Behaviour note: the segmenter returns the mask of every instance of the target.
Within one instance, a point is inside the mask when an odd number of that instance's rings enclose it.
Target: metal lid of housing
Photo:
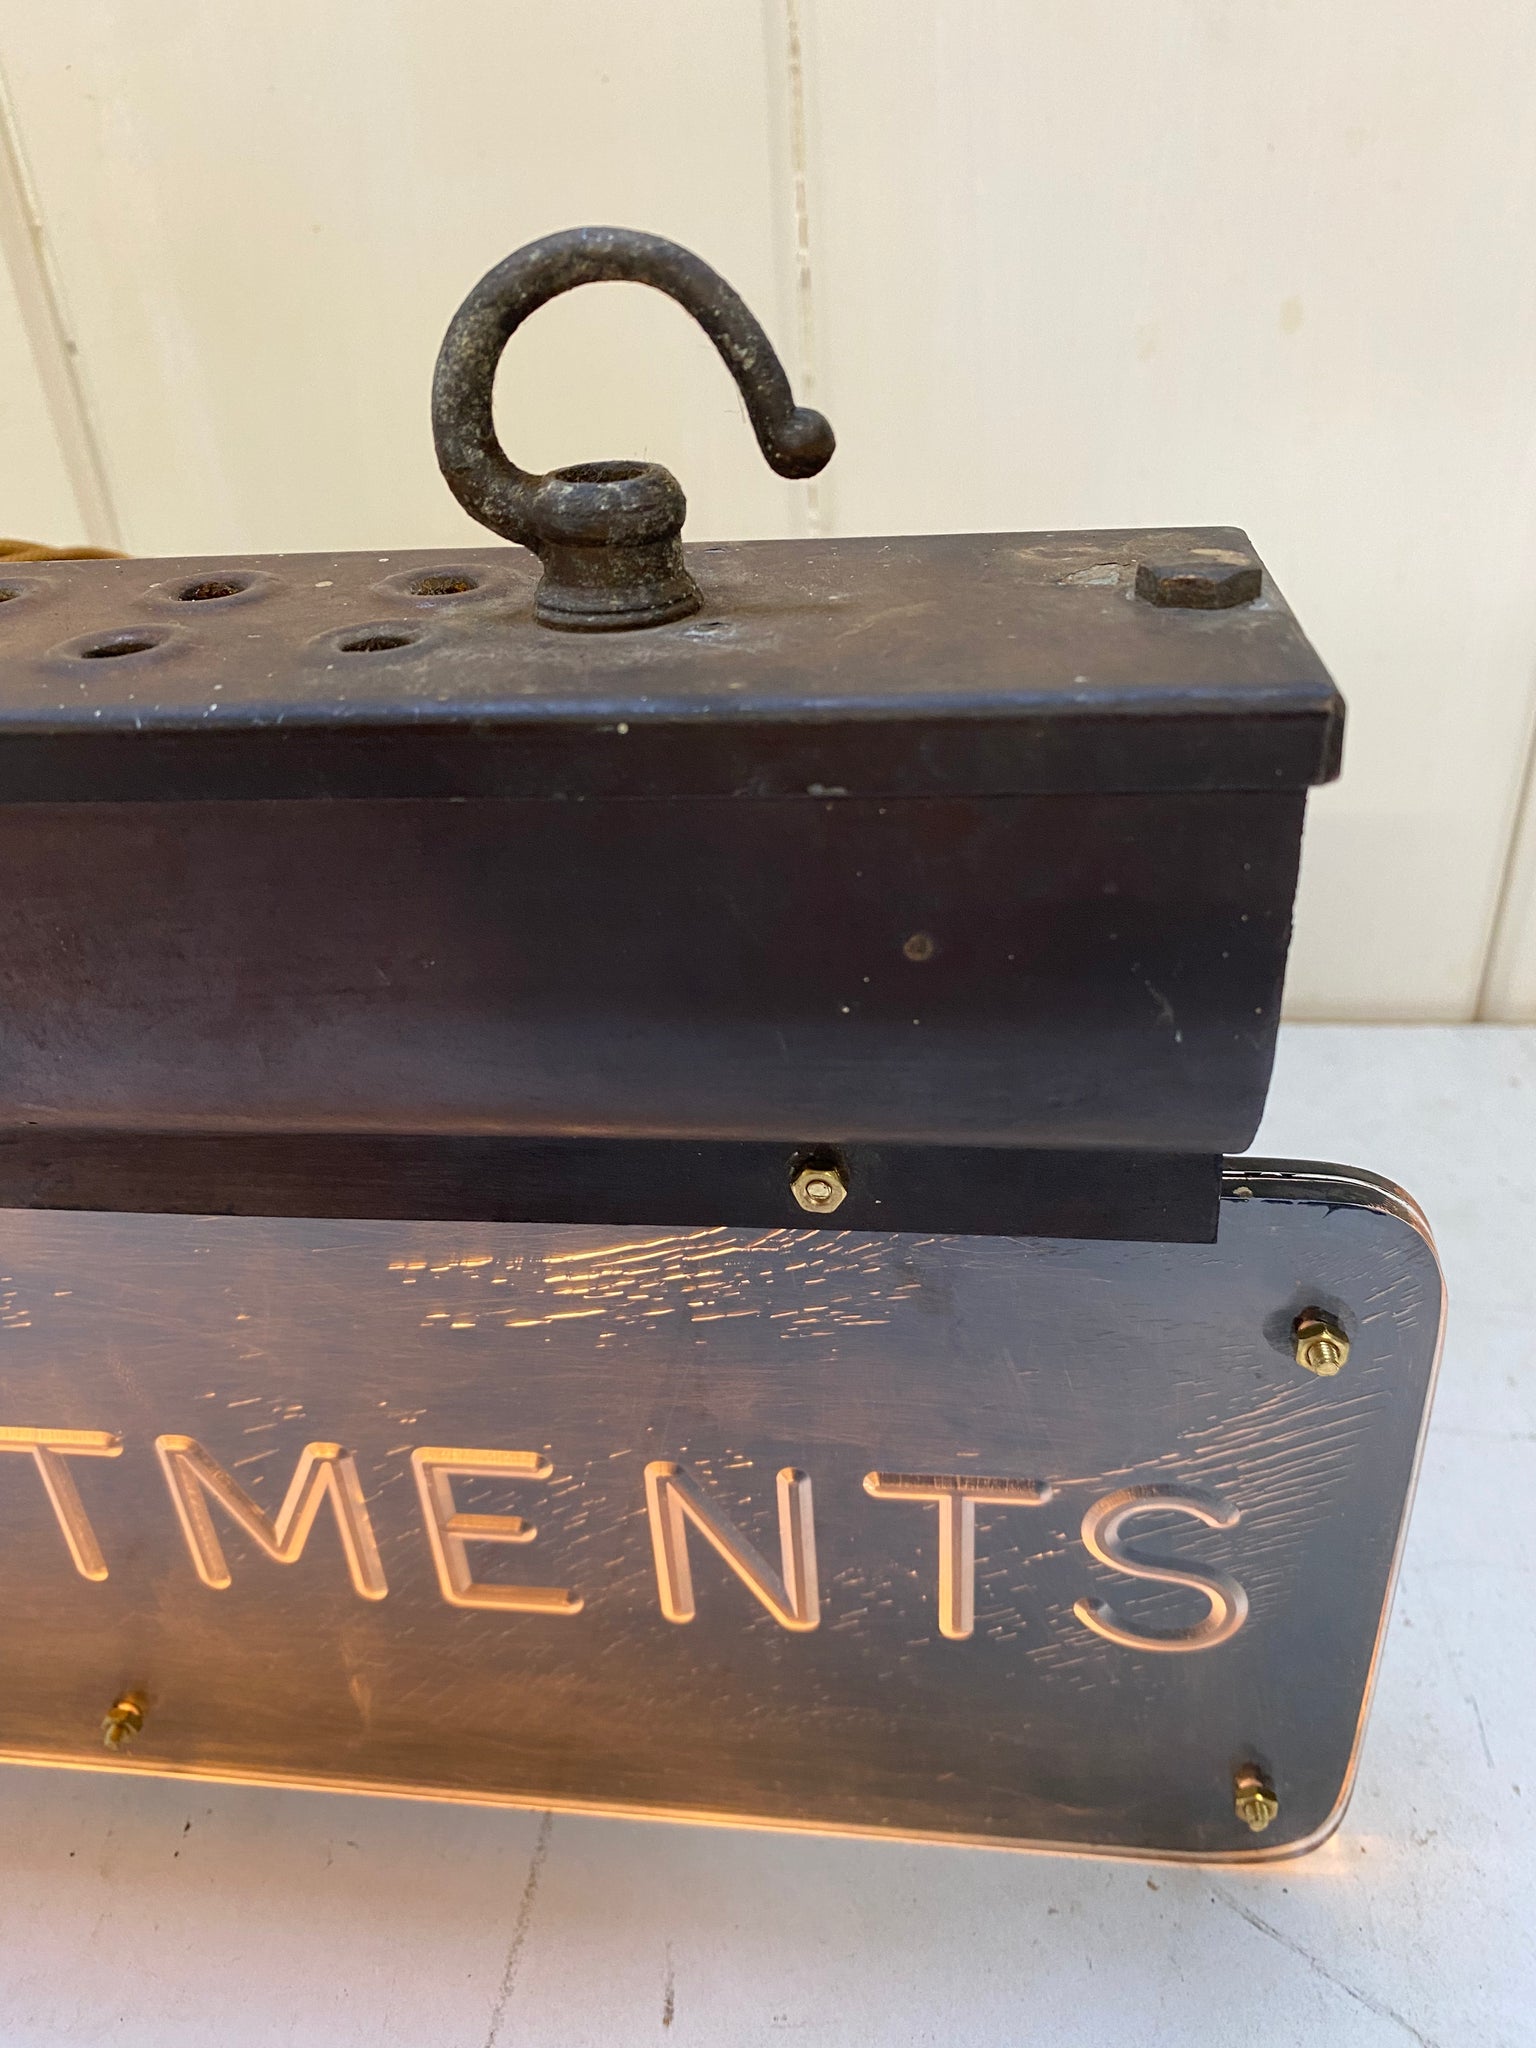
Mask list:
[[[694,615],[638,633],[563,634],[534,622],[538,561],[522,549],[31,564],[0,574],[0,801],[431,797],[893,796],[1298,789],[1338,773],[1344,707],[1334,685],[1241,531],[1201,529],[706,544],[686,550],[704,602]]]

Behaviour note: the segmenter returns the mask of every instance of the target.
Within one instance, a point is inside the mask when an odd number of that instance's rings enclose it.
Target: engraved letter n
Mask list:
[[[645,1469],[646,1494],[661,1608],[668,1621],[687,1623],[694,1619],[695,1609],[687,1532],[689,1522],[783,1628],[796,1631],[813,1631],[819,1623],[819,1598],[810,1477],[790,1467],[778,1472],[777,1480],[782,1577],[715,1506],[689,1471],[673,1461],[653,1461]]]

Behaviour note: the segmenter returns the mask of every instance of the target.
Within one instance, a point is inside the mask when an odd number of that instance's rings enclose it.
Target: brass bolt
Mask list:
[[[1293,1348],[1296,1362],[1306,1370],[1320,1377],[1331,1377],[1340,1372],[1347,1361],[1350,1348],[1349,1339],[1340,1324],[1325,1312],[1315,1309],[1306,1309],[1298,1316],[1293,1326]]]
[[[125,1694],[114,1702],[101,1724],[103,1745],[111,1750],[120,1750],[142,1730],[147,1705],[141,1695]]]
[[[1278,1815],[1279,1803],[1269,1778],[1257,1765],[1245,1765],[1237,1771],[1234,1778],[1234,1807],[1237,1818],[1256,1834],[1265,1831]]]
[[[808,1212],[825,1214],[836,1210],[847,1199],[848,1188],[846,1179],[841,1169],[834,1165],[803,1165],[792,1178],[792,1191],[799,1206]]]

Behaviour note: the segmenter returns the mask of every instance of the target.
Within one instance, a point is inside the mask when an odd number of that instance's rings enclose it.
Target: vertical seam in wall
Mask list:
[[[1506,959],[1517,936],[1508,928],[1524,883],[1523,870],[1527,859],[1536,859],[1536,701],[1536,671],[1527,670],[1526,723],[1520,775],[1486,929],[1481,969],[1473,1015],[1475,1021],[1509,1021],[1489,1016],[1499,983],[1506,978]],[[1536,435],[1527,434],[1519,470],[1522,525],[1529,529],[1536,510]],[[1527,630],[1532,616],[1527,610]]]
[[[78,347],[72,336],[35,189],[27,165],[15,109],[4,75],[0,70],[0,257],[5,260],[14,284],[22,324],[30,346],[84,534],[57,538],[110,547],[121,546],[121,528],[79,368]]]
[[[814,404],[818,387],[813,294],[808,176],[808,153],[804,50],[800,0],[783,0],[789,110],[789,132],[795,241],[795,302],[801,403]],[[808,479],[805,490],[808,533],[814,538],[825,531],[825,512],[819,480]]]
[[[1488,1017],[1493,982],[1499,969],[1505,927],[1522,862],[1528,828],[1536,842],[1536,820],[1531,811],[1536,802],[1536,711],[1528,722],[1523,768],[1494,899],[1474,1012],[1474,1021],[1498,1021]]]

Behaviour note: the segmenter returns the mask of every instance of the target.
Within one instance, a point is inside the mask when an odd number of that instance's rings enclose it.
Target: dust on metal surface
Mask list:
[[[685,551],[707,602],[701,615],[644,632],[585,636],[546,632],[532,617],[538,562],[516,548],[41,564],[0,577],[12,595],[0,608],[0,797],[236,795],[822,796],[1170,789],[1297,789],[1337,774],[1343,708],[1329,676],[1272,584],[1255,604],[1219,613],[1162,608],[1134,598],[1137,563],[1146,548],[1247,547],[1241,533],[1209,527],[1161,533],[995,534],[701,545]],[[75,771],[36,781],[42,740]],[[92,760],[115,744],[115,780],[86,777]],[[200,750],[203,782],[179,785],[175,765]],[[393,738],[387,774],[377,749]]]

